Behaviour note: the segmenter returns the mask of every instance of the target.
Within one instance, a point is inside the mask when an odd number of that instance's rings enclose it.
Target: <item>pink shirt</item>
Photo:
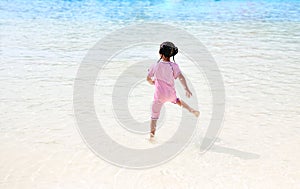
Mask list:
[[[159,101],[163,103],[167,101],[169,101],[175,103],[177,98],[174,84],[174,80],[180,75],[181,71],[176,63],[172,62],[168,62],[162,61],[152,65],[149,70],[148,75],[149,77],[153,77],[155,82],[155,88],[154,101]]]

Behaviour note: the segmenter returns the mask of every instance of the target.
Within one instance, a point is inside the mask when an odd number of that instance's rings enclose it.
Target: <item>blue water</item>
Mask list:
[[[6,153],[0,157],[0,188],[72,188],[175,188],[221,187],[226,188],[296,188],[299,179],[300,87],[300,45],[300,0],[173,0],[132,1],[82,0],[0,0],[0,151]],[[109,166],[92,154],[84,144],[75,128],[73,97],[74,92],[73,87],[78,68],[89,49],[111,32],[132,23],[149,21],[167,23],[185,30],[197,38],[206,46],[218,65],[224,81],[226,100],[226,110],[221,134],[215,148],[204,156],[199,151],[197,146],[192,145],[185,149],[182,156],[159,168],[135,171]],[[109,126],[108,131],[114,140],[125,145],[131,145],[138,148],[147,141],[142,138],[134,137],[123,130],[118,130],[110,98],[118,75],[122,75],[123,71],[146,54],[153,59],[159,59],[158,52],[149,50],[149,45],[141,43],[137,49],[130,44],[119,56],[114,57],[105,70],[99,74],[99,87],[95,87],[95,108],[102,122]],[[198,138],[208,126],[211,117],[212,101],[210,88],[201,72],[179,53],[176,59],[187,78],[193,82],[200,109],[201,115],[197,132],[191,143],[199,143]],[[149,85],[145,84],[135,88],[128,99],[130,110],[137,120],[150,117],[150,105],[153,94]],[[158,137],[167,138],[173,133],[164,132],[175,129],[178,118],[174,116],[170,125],[171,130],[159,130]],[[252,160],[244,157],[258,153],[260,158]],[[143,52],[136,51],[143,48]],[[152,46],[158,48],[159,44]]]
[[[101,0],[49,0],[45,1],[41,0],[17,0],[13,1],[7,0],[2,0],[0,3],[0,19],[50,19],[73,20],[95,20],[116,21],[120,20],[131,21],[137,20],[148,21],[211,21],[244,21],[248,20],[259,21],[300,21],[300,0],[214,0],[206,0],[202,1],[194,0],[168,0],[162,1],[156,0],[148,1],[126,0],[115,1]]]

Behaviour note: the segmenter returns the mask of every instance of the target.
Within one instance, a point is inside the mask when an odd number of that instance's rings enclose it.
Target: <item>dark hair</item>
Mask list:
[[[171,42],[165,41],[167,42],[163,42],[160,46],[159,53],[165,56],[166,57],[173,57],[174,62],[175,62],[174,57],[178,52],[178,48]]]

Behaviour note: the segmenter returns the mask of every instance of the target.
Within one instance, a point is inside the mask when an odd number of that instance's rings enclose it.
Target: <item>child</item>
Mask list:
[[[155,85],[155,89],[154,98],[152,106],[152,112],[150,128],[151,128],[150,134],[150,138],[153,138],[155,134],[157,120],[159,117],[162,106],[165,102],[171,102],[180,106],[186,109],[197,117],[199,116],[200,112],[192,108],[188,105],[181,99],[177,98],[174,84],[174,80],[178,78],[186,91],[186,95],[188,98],[192,96],[192,94],[187,85],[185,78],[180,71],[179,66],[175,63],[174,56],[178,53],[178,49],[173,43],[169,42],[163,42],[160,46],[159,55],[160,53],[160,58],[157,63],[151,66],[148,73],[147,80],[151,85]],[[170,57],[173,57],[174,62],[170,62]]]

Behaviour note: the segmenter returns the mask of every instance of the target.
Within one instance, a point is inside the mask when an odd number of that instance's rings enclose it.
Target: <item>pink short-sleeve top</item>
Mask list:
[[[148,71],[148,76],[154,78],[155,84],[155,89],[154,100],[162,101],[163,102],[167,101],[176,102],[177,96],[176,98],[176,93],[174,84],[174,80],[180,75],[181,71],[177,63],[172,62],[160,61],[160,62],[153,64]]]

